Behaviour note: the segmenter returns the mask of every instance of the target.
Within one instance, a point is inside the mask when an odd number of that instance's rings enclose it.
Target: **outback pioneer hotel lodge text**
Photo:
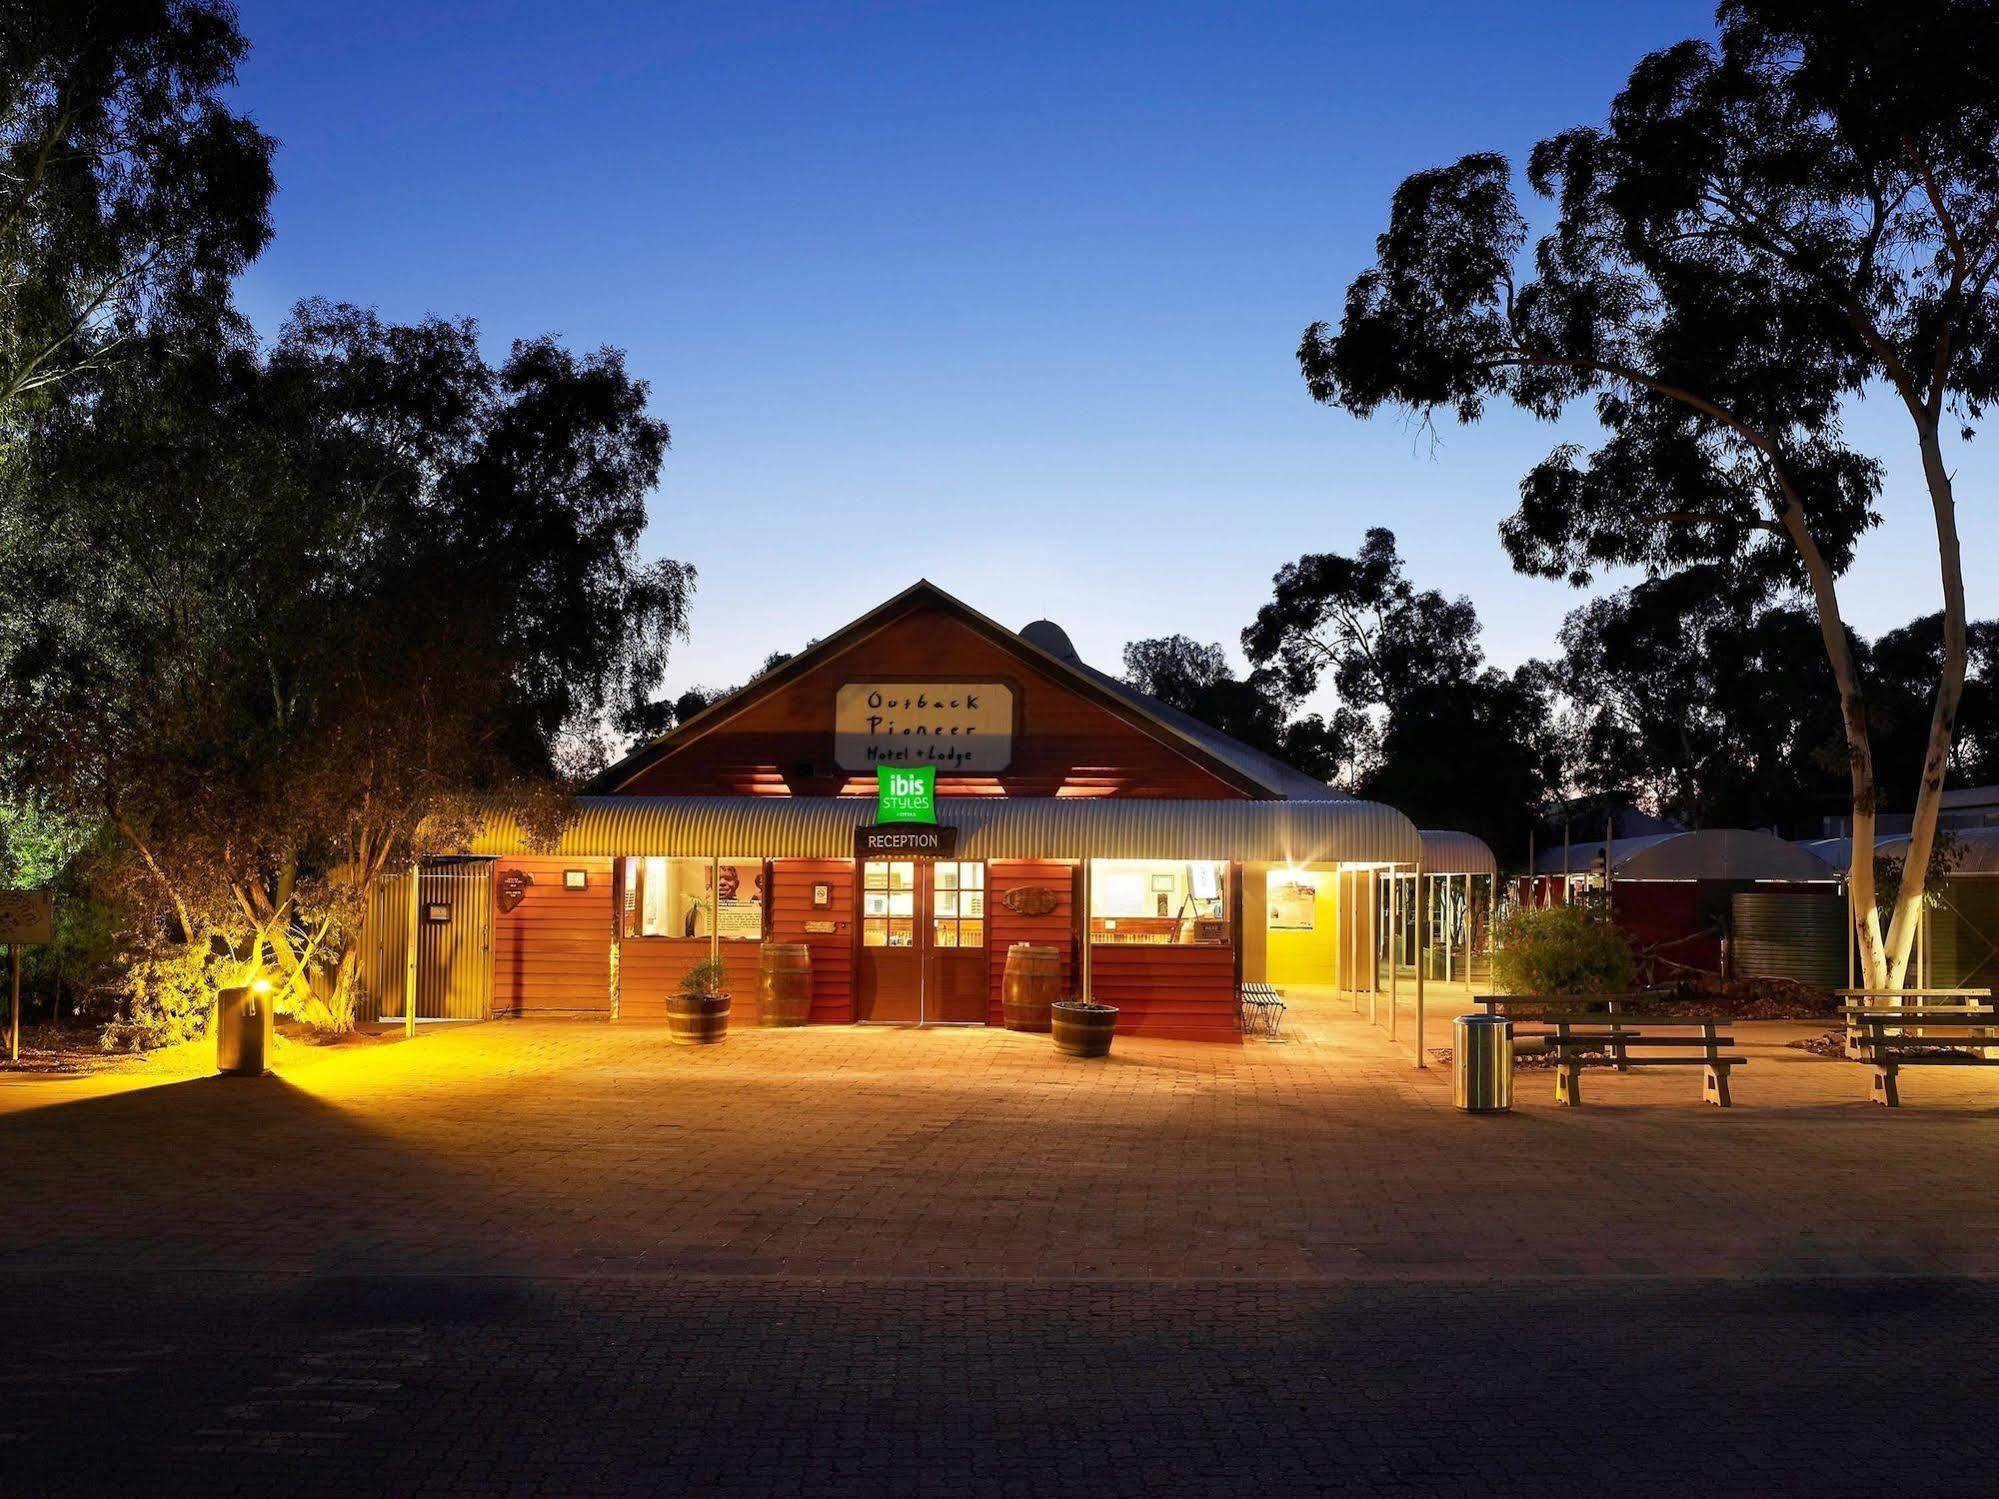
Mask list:
[[[622,1020],[659,1018],[678,979],[711,955],[726,966],[738,1024],[754,1024],[760,944],[801,944],[809,950],[812,1023],[998,1024],[1008,948],[1030,942],[1060,954],[1062,990],[1118,1006],[1120,1034],[1234,1041],[1245,982],[1381,989],[1422,945],[1419,910],[1398,892],[1424,888],[1425,836],[1393,808],[1352,799],[1080,662],[1062,629],[1044,620],[1013,632],[922,581],[607,770],[577,803],[553,850],[533,847],[511,817],[493,815],[457,858],[425,865],[419,902],[403,887],[378,904],[369,945],[381,1018],[398,1013],[413,988],[418,1018],[584,1014]],[[934,772],[934,822],[883,822],[883,772]],[[419,909],[413,962],[397,909]]]

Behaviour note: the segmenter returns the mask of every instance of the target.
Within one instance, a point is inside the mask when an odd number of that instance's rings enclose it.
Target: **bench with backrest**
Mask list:
[[[1887,1107],[1899,1107],[1899,1070],[1906,1066],[1999,1066],[1999,1010],[1992,1004],[1989,990],[1923,990],[1877,991],[1841,991],[1848,1001],[1845,1008],[1847,1054],[1872,1068],[1870,1098]]]
[[[1621,1073],[1639,1067],[1688,1065],[1702,1067],[1703,1101],[1725,1108],[1731,1106],[1730,1075],[1734,1068],[1746,1065],[1746,1059],[1721,1050],[1734,1044],[1734,1037],[1719,1033],[1724,1021],[1715,1018],[1670,1016],[1658,1012],[1658,997],[1628,994],[1575,997],[1527,996],[1479,996],[1476,1001],[1493,1015],[1512,1004],[1542,1011],[1544,1029],[1524,1034],[1542,1039],[1556,1058],[1556,1103],[1572,1108],[1582,1105],[1581,1072],[1588,1066],[1608,1066]]]
[[[1239,990],[1239,1009],[1240,1029],[1246,1034],[1260,1030],[1264,1035],[1274,1038],[1280,1035],[1282,1020],[1287,1008],[1282,998],[1282,991],[1266,983],[1244,983]]]

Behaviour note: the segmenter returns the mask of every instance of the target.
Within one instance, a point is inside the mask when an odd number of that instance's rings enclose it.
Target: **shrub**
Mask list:
[[[727,981],[726,967],[718,959],[710,958],[697,963],[680,979],[678,987],[682,993],[690,996],[713,997],[724,992]]]
[[[1557,995],[1619,993],[1630,989],[1637,964],[1630,941],[1604,916],[1585,907],[1571,905],[1513,911],[1499,924],[1492,976],[1500,990],[1515,995]]]
[[[154,938],[131,954],[123,969],[120,1014],[105,1026],[100,1040],[104,1049],[138,1051],[177,1044],[198,1037],[207,1027],[215,1000],[214,959],[206,943],[184,944]]]

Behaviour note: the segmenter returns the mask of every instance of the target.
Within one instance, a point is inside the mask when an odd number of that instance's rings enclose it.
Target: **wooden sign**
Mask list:
[[[502,872],[497,882],[497,904],[501,913],[510,913],[522,903],[534,881],[528,872],[519,868],[510,868]]]
[[[998,682],[864,681],[844,683],[836,692],[834,734],[835,762],[844,769],[862,771],[898,766],[933,767],[941,774],[992,773],[1010,765],[1014,726],[1014,698],[1011,689]]]
[[[1053,889],[1037,886],[1022,886],[1009,889],[1000,898],[1000,903],[1015,914],[1036,917],[1052,914],[1060,905],[1060,897]]]
[[[803,924],[807,934],[834,934],[837,930],[837,923],[831,920],[809,920]]]
[[[45,945],[53,942],[53,891],[48,889],[26,890],[0,890],[0,945]]]

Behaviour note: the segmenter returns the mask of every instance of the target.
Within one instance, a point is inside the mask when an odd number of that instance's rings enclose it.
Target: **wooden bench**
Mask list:
[[[1287,1008],[1282,998],[1282,991],[1264,983],[1244,983],[1239,990],[1239,1025],[1245,1035],[1259,1030],[1268,1037],[1276,1038],[1280,1035],[1282,1020]]]
[[[1644,1013],[1659,1003],[1656,997],[1630,994],[1580,997],[1480,996],[1475,1000],[1491,1014],[1498,1014],[1503,1006],[1515,1004],[1547,1011],[1547,1029],[1526,1035],[1542,1037],[1556,1054],[1556,1103],[1566,1107],[1581,1106],[1581,1073],[1586,1066],[1608,1066],[1622,1073],[1637,1067],[1690,1065],[1702,1067],[1703,1101],[1725,1108],[1732,1106],[1729,1077],[1734,1068],[1747,1065],[1743,1056],[1723,1054],[1722,1048],[1733,1045],[1734,1037],[1718,1033],[1725,1021],[1703,1017],[1678,1017]],[[1654,1047],[1689,1054],[1651,1055],[1646,1050]]]
[[[1844,1002],[1843,1008],[1847,1013],[1859,1009],[1905,1005],[1911,1001],[1935,1007],[1967,1006],[1974,1010],[1991,1003],[1993,994],[1989,988],[1907,988],[1899,990],[1878,990],[1850,988],[1834,990],[1835,996]],[[1866,1060],[1859,1047],[1860,1033],[1850,1022],[1846,1027],[1845,1050],[1849,1060]]]
[[[1989,990],[1983,1003],[1962,997],[1966,991],[1955,991],[1949,1000],[1908,1002],[1905,996],[1925,991],[1901,991],[1897,994],[1858,991],[1863,1002],[1846,1005],[1847,1053],[1872,1068],[1870,1098],[1885,1107],[1899,1107],[1898,1072],[1904,1066],[1999,1066],[1999,1011],[1990,1003]]]

